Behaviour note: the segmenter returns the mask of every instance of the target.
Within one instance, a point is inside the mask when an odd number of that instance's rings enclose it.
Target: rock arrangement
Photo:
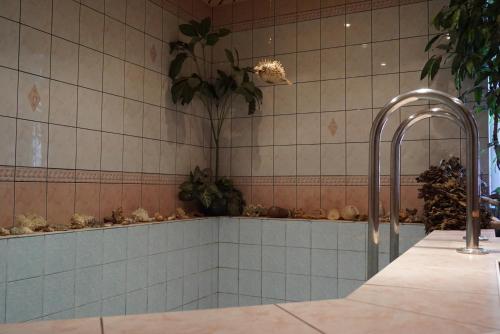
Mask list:
[[[16,216],[16,220],[14,226],[10,228],[0,228],[0,236],[16,235],[31,234],[37,232],[46,232],[63,231],[79,229],[92,228],[107,227],[115,225],[124,225],[137,224],[151,222],[159,222],[167,220],[186,219],[194,217],[187,213],[181,208],[177,208],[174,214],[166,218],[158,212],[154,214],[154,217],[150,217],[148,212],[143,208],[139,208],[131,213],[131,217],[125,217],[123,213],[123,209],[120,207],[112,211],[112,215],[104,217],[101,222],[93,216],[79,213],[75,213],[70,219],[69,224],[53,224],[48,222],[41,216],[34,214],[21,214]]]
[[[313,212],[307,213],[301,208],[288,209],[276,206],[273,206],[266,208],[259,204],[255,205],[251,204],[244,208],[243,212],[243,216],[252,217],[286,218],[309,219],[319,219],[342,220],[361,220],[366,219],[366,215],[361,215],[358,209],[352,205],[345,206],[342,210],[332,209],[327,212],[322,209],[317,210]]]
[[[419,191],[419,198],[424,199],[424,204],[423,221],[425,225],[427,234],[434,230],[464,230],[466,226],[466,180],[465,169],[460,163],[459,158],[453,157],[448,160],[442,160],[438,166],[432,166],[417,177],[417,181],[423,184]],[[490,215],[484,206],[480,206],[480,214],[481,228],[487,228],[490,221]]]

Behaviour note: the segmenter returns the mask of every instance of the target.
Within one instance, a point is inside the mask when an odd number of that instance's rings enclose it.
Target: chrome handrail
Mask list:
[[[476,121],[471,113],[459,99],[448,94],[436,90],[424,88],[412,91],[398,96],[389,101],[381,110],[372,124],[370,135],[368,190],[368,223],[369,233],[367,241],[367,278],[370,278],[378,272],[379,225],[380,171],[380,141],[381,133],[391,114],[406,104],[422,100],[426,100],[438,102],[449,108],[448,112],[458,120],[466,132],[466,151],[467,159],[466,163],[467,209],[466,234],[466,247],[456,250],[463,253],[472,254],[484,254],[486,250],[479,248],[479,235],[480,231],[479,218],[479,186],[478,133]],[[390,182],[392,188],[394,182]],[[399,197],[394,199],[400,201]],[[393,180],[394,175],[390,174]]]
[[[454,122],[461,126],[460,120],[454,115],[444,108],[436,107],[434,108],[421,110],[411,115],[399,125],[393,136],[391,144],[390,161],[390,173],[391,177],[390,198],[390,237],[389,256],[390,262],[394,261],[399,255],[399,236],[400,224],[399,220],[400,204],[400,194],[401,156],[401,144],[408,129],[420,121],[432,117],[444,118]]]

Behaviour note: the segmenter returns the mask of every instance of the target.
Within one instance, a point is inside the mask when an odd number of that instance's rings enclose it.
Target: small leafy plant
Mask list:
[[[198,166],[190,174],[188,180],[182,183],[180,187],[179,199],[183,201],[193,202],[202,213],[213,216],[226,215],[236,216],[241,215],[245,202],[241,192],[235,188],[231,180],[224,177],[218,179],[214,181],[210,169],[201,170]]]
[[[221,69],[211,70],[209,59],[207,59],[207,52],[222,38],[230,34],[230,30],[223,28],[216,31],[212,30],[211,21],[208,17],[199,22],[194,20],[179,26],[180,31],[185,37],[186,42],[181,40],[170,42],[170,53],[176,57],[170,62],[169,76],[172,80],[171,95],[174,103],[179,102],[183,105],[188,104],[195,98],[199,99],[205,107],[210,121],[212,138],[215,148],[215,177],[217,181],[219,174],[219,149],[221,132],[225,121],[230,112],[233,98],[238,96],[243,97],[248,106],[248,114],[252,114],[260,107],[262,100],[262,91],[252,82],[251,75],[256,71],[251,67],[240,67],[240,63],[238,51],[225,49],[225,54],[230,67],[228,72]],[[183,69],[189,59],[194,64],[195,72],[186,75]]]
[[[500,144],[498,138],[498,124],[500,116],[500,0],[451,0],[448,6],[441,9],[433,19],[432,23],[439,32],[428,43],[425,49],[427,51],[434,47],[443,53],[433,55],[425,64],[421,73],[421,79],[428,76],[432,80],[446,61],[451,61],[451,72],[454,77],[455,88],[460,92],[460,99],[465,100],[468,95],[473,95],[477,112],[488,111],[494,122],[491,142],[489,146],[494,148],[496,155],[496,165],[500,170]],[[472,81],[472,87],[463,87],[468,85],[468,81]]]

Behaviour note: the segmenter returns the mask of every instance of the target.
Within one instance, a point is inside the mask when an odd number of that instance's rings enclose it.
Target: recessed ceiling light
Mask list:
[[[367,48],[368,46],[368,44],[364,43],[362,44],[361,45],[362,48]]]
[[[385,62],[383,62],[379,64],[381,65],[379,66],[385,67],[387,64]]]
[[[351,26],[351,24],[349,23],[345,23],[345,27],[347,27],[347,28]]]

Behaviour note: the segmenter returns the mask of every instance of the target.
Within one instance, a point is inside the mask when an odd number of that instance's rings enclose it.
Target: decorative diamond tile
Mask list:
[[[328,128],[332,136],[334,136],[338,128],[338,126],[335,120],[336,119],[332,119],[328,126]]]
[[[150,55],[152,62],[155,62],[157,57],[157,52],[154,44],[153,44],[150,50]]]
[[[28,100],[29,100],[32,111],[35,112],[37,108],[41,101],[41,98],[37,88],[34,84],[28,95]]]

